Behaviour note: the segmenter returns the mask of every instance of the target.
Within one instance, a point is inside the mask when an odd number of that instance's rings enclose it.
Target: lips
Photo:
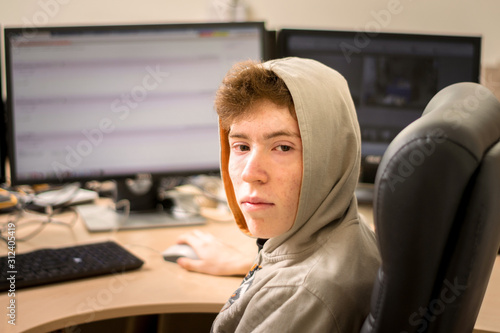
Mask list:
[[[241,203],[241,207],[248,211],[254,211],[258,210],[267,209],[273,207],[274,205],[273,203],[261,198],[257,197],[246,197],[248,198],[244,198],[239,202]]]

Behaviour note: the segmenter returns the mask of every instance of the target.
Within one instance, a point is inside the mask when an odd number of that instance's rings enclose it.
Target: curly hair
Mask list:
[[[296,119],[295,109],[292,97],[284,81],[280,78],[271,70],[264,67],[261,63],[252,61],[244,61],[236,64],[231,68],[223,80],[216,94],[215,103],[215,108],[219,117],[221,125],[224,129],[228,130],[233,123],[237,120],[248,116],[253,106],[260,102],[266,100],[282,107],[288,107],[292,116]]]

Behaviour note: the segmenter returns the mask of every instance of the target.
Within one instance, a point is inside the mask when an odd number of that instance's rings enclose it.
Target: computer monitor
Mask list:
[[[233,63],[243,60],[262,60],[266,58],[267,33],[263,22],[243,22],[239,23],[216,23],[60,27],[39,27],[32,29],[13,27],[5,29],[6,70],[11,153],[11,179],[13,184],[62,183],[77,181],[112,179],[121,181],[139,174],[148,174],[156,178],[178,175],[189,175],[219,171],[219,145],[217,116],[213,108],[214,93]]]
[[[454,36],[394,33],[373,33],[349,31],[293,29],[285,29],[278,32],[278,52],[279,57],[296,56],[315,59],[339,71],[347,80],[356,108],[362,136],[362,169],[359,182],[373,184],[379,162],[388,145],[398,133],[410,123],[419,117],[430,100],[439,90],[451,84],[462,81],[479,82],[480,66],[481,36]]]

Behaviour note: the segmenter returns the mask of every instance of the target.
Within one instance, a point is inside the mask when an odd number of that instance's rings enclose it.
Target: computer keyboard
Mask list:
[[[47,248],[17,255],[12,258],[0,257],[0,291],[5,291],[24,288],[78,279],[107,274],[119,273],[140,268],[145,263],[120,245],[112,241],[96,243],[51,249]]]

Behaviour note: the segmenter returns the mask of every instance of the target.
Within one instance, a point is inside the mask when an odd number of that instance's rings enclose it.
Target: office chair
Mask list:
[[[458,83],[445,88],[436,94],[426,107],[422,117],[412,123],[393,140],[383,157],[376,176],[374,199],[374,220],[382,261],[373,290],[370,313],[361,329],[362,333],[439,332],[449,333],[472,332],[484,295],[500,243],[500,103],[488,89],[476,83]]]

